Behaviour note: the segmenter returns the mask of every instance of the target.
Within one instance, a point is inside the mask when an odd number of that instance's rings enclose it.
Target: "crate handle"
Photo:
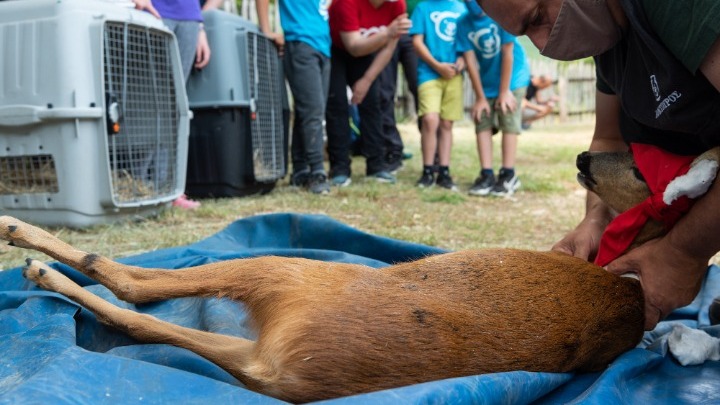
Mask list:
[[[76,108],[63,108],[41,107],[29,105],[12,105],[10,106],[0,106],[0,127],[15,127],[39,124],[43,122],[79,119],[94,119],[103,117],[102,108],[98,107]]]

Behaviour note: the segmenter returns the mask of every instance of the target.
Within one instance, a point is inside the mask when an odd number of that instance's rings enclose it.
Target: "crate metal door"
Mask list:
[[[104,28],[104,70],[108,157],[110,166],[113,200],[119,205],[153,201],[176,191],[178,181],[178,132],[179,112],[177,100],[178,96],[174,74],[172,47],[174,39],[171,34],[155,29],[124,22],[107,21]]]
[[[283,177],[285,168],[283,112],[283,97],[281,85],[283,81],[280,62],[275,45],[269,38],[254,32],[248,32],[246,36],[247,40],[251,120],[251,129],[254,175],[255,179],[260,182],[271,182]]]

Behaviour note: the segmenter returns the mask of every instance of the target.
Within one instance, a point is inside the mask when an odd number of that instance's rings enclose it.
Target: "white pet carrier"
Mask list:
[[[182,193],[185,182],[189,113],[175,37],[153,16],[117,3],[87,0],[21,0],[0,2],[0,203],[2,212],[38,224],[80,227],[122,219],[155,214]]]

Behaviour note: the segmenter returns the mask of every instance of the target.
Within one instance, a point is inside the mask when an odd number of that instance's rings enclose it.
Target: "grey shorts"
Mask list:
[[[490,106],[490,116],[484,116],[482,120],[476,124],[475,129],[477,133],[485,130],[492,129],[494,134],[498,130],[504,133],[519,134],[522,132],[522,100],[525,96],[526,92],[526,87],[522,87],[512,91],[516,101],[516,110],[505,115],[499,110],[495,108],[495,103],[498,98],[491,98],[487,100]]]

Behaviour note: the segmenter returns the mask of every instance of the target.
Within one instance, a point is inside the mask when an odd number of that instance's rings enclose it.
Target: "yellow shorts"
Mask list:
[[[457,121],[463,119],[464,114],[463,97],[463,74],[458,74],[450,80],[441,78],[427,81],[421,84],[418,89],[419,103],[418,113],[421,117],[428,113],[439,113],[441,119],[452,121]]]

